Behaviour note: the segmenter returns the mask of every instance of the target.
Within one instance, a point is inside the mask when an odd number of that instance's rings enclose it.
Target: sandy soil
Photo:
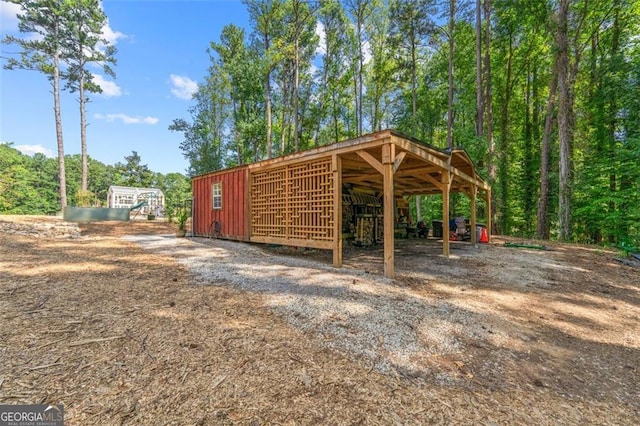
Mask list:
[[[54,218],[1,216],[0,221],[0,389],[0,403],[63,403],[68,424],[478,424],[634,424],[640,413],[640,269],[613,261],[615,253],[595,247],[553,244],[548,251],[505,248],[500,241],[476,248],[460,243],[454,244],[451,259],[442,258],[437,241],[398,241],[396,252],[398,279],[391,281],[381,278],[381,249],[345,249],[345,269],[329,268],[330,253],[198,239],[177,241],[170,235],[171,225],[163,222],[99,223],[76,226]],[[403,358],[405,340],[394,341],[385,334],[367,341],[368,323],[375,323],[387,333],[400,330],[420,349]],[[143,248],[145,239],[125,240],[124,235],[163,236],[163,249]],[[197,252],[211,256],[211,263],[196,269],[188,262]],[[270,284],[298,286],[306,291],[269,292]],[[228,280],[214,270],[227,268],[241,277]],[[345,306],[316,298],[318,292],[354,309],[337,312]],[[301,309],[307,309],[314,315],[300,320]],[[276,280],[273,269],[281,271],[286,280]],[[357,314],[358,305],[376,307]]]

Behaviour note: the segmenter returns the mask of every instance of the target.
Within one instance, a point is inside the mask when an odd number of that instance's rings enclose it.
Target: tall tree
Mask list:
[[[169,127],[170,131],[182,132],[184,139],[179,146],[183,155],[189,162],[187,173],[191,176],[202,174],[222,169],[227,163],[225,135],[225,128],[231,125],[230,120],[231,114],[230,109],[231,103],[229,99],[229,83],[219,64],[213,63],[210,69],[209,75],[204,83],[199,84],[196,92],[193,97],[195,104],[188,109],[191,116],[191,122],[183,119],[175,119]]]
[[[571,223],[570,219],[572,178],[571,173],[573,127],[572,104],[572,90],[570,77],[569,50],[569,0],[560,0],[559,4],[557,38],[556,40],[558,53],[558,123],[560,155],[559,160],[559,239],[568,240],[571,234]]]
[[[323,0],[318,15],[318,21],[324,33],[324,37],[321,41],[322,67],[322,83],[319,87],[319,99],[318,106],[320,110],[321,117],[318,121],[317,138],[320,145],[327,143],[334,142],[349,136],[349,117],[351,113],[349,100],[352,96],[348,93],[350,78],[350,69],[343,65],[349,62],[349,47],[351,27],[344,8],[338,0]]]
[[[372,6],[370,1],[366,0],[346,0],[346,7],[354,22],[355,30],[355,49],[352,60],[353,72],[354,93],[356,126],[356,131],[358,136],[363,133],[363,109],[364,87],[364,75],[365,57],[368,53],[367,51],[368,45],[365,30],[365,24],[372,12]]]
[[[20,48],[19,58],[11,57],[4,66],[5,69],[15,69],[34,70],[45,74],[52,84],[54,101],[54,112],[58,155],[60,206],[63,210],[67,203],[64,146],[60,102],[60,64],[66,27],[68,23],[68,12],[67,4],[58,0],[7,0],[12,3],[21,5],[21,11],[18,15],[20,32],[31,35],[25,39],[9,35],[4,38],[3,43],[15,45]]]
[[[411,133],[417,135],[417,106],[418,74],[421,49],[425,45],[425,40],[433,30],[433,23],[430,18],[433,6],[431,0],[421,0],[417,1],[407,0],[397,0],[392,3],[390,13],[390,33],[393,41],[392,48],[398,48],[402,58],[401,69],[409,74],[410,87],[411,95],[411,114],[412,118]]]
[[[63,73],[63,77],[67,80],[66,88],[78,93],[80,120],[82,171],[81,191],[87,191],[88,169],[86,131],[86,105],[87,99],[85,92],[101,93],[102,89],[93,80],[93,75],[86,67],[91,64],[111,77],[116,77],[110,65],[115,64],[115,48],[102,35],[102,31],[107,22],[107,18],[98,0],[72,0],[68,2],[68,26],[65,32],[63,51],[64,61],[68,66]]]
[[[154,174],[149,168],[147,164],[143,164],[140,156],[136,151],[132,151],[131,155],[125,157],[125,163],[116,163],[114,167],[118,170],[120,178],[116,184],[133,187],[150,187],[153,182]]]
[[[455,30],[455,24],[456,6],[457,0],[449,0],[449,16],[448,25],[449,47],[448,78],[448,82],[449,86],[448,91],[447,126],[447,147],[451,149],[454,143],[453,138],[454,108],[454,64],[455,42],[455,38],[454,34]]]
[[[476,136],[480,137],[484,135],[484,107],[483,84],[482,50],[482,0],[476,0],[475,17],[476,50]]]
[[[311,37],[314,33],[315,27],[315,23],[314,14],[317,9],[317,5],[312,5],[301,0],[290,0],[289,24],[293,27],[293,61],[294,69],[293,92],[294,144],[294,150],[299,152],[300,146],[300,78],[301,68],[309,63],[309,57],[302,51],[308,49],[310,43],[315,43]],[[304,62],[308,63],[303,65]]]
[[[210,52],[218,57],[211,59],[219,65],[218,70],[228,79],[232,119],[230,130],[232,134],[232,141],[227,145],[235,152],[236,158],[232,165],[243,164],[249,161],[255,161],[260,158],[264,139],[263,96],[262,80],[260,74],[260,68],[259,53],[251,46],[245,45],[245,34],[244,30],[234,25],[228,25],[223,28],[220,42],[212,42]]]
[[[367,64],[365,73],[366,79],[365,87],[366,91],[365,97],[368,114],[367,118],[372,131],[379,131],[384,127],[385,119],[389,114],[385,111],[389,109],[395,95],[398,91],[398,87],[396,75],[398,66],[393,47],[393,43],[389,39],[388,34],[391,18],[385,2],[373,1],[371,5],[373,12],[365,24],[371,50],[371,61]]]
[[[272,73],[275,66],[279,59],[279,54],[274,43],[274,38],[278,37],[284,12],[284,3],[280,0],[243,0],[247,6],[256,33],[260,41],[260,46],[264,64],[264,85],[266,132],[266,154],[267,158],[271,158],[272,154],[272,102],[271,83]]]
[[[496,158],[496,150],[493,132],[493,102],[492,81],[491,58],[491,34],[492,30],[491,23],[491,0],[484,0],[485,39],[484,71],[485,91],[484,102],[486,126],[486,135],[488,148],[487,163],[489,182],[491,184],[495,183],[497,177]],[[492,222],[495,222],[495,207],[497,203],[495,201],[495,191],[491,192],[491,202],[492,210],[490,213],[492,218]]]

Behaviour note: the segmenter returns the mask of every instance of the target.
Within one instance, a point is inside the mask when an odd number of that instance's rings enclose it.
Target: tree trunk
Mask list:
[[[509,155],[508,151],[509,147],[509,115],[512,86],[513,48],[513,34],[509,34],[509,41],[506,67],[505,88],[500,117],[500,127],[499,150],[498,156],[499,160],[500,215],[499,228],[503,234],[509,233],[510,227],[509,188]]]
[[[568,241],[571,235],[571,214],[572,178],[571,173],[573,124],[571,107],[572,103],[571,86],[569,71],[568,15],[569,11],[569,0],[561,0],[560,4],[557,43],[559,65],[558,70],[558,101],[559,105],[558,116],[559,144],[559,212],[559,240]]]
[[[497,174],[495,163],[496,150],[493,135],[492,95],[491,66],[491,55],[490,51],[491,43],[491,4],[490,0],[484,0],[485,39],[485,55],[484,59],[485,85],[485,89],[486,93],[484,101],[486,116],[486,131],[488,147],[488,153],[487,166],[490,186],[494,184],[496,180]],[[492,222],[495,223],[495,210],[496,202],[495,197],[496,191],[491,191],[491,212]],[[497,231],[493,225],[491,228],[492,232]]]
[[[60,204],[62,211],[67,206],[66,183],[66,175],[63,138],[60,101],[60,92],[59,81],[60,77],[59,62],[59,54],[57,51],[53,57],[53,79],[54,101],[54,108],[56,131],[58,155],[59,182],[60,200]]]
[[[86,137],[86,100],[84,94],[84,70],[81,66],[80,72],[79,87],[79,93],[81,136],[81,160],[82,166],[81,177],[81,191],[87,191],[88,183],[88,161]]]
[[[411,67],[412,89],[412,136],[417,137],[417,45],[415,33],[412,25],[411,44]],[[419,204],[419,198],[418,201]]]
[[[524,142],[524,157],[523,161],[524,165],[523,182],[523,205],[525,228],[526,234],[529,235],[532,230],[531,226],[533,222],[534,200],[534,193],[535,189],[534,180],[533,158],[534,160],[532,133],[533,126],[532,119],[533,98],[536,96],[535,91],[535,71],[532,70],[531,58],[527,58],[527,76],[525,86],[525,114],[523,126]]]
[[[267,133],[266,138],[266,154],[267,158],[272,158],[272,122],[271,99],[270,79],[271,75],[271,64],[269,61],[269,37],[265,29],[264,39],[265,47],[265,54],[267,58],[265,81],[265,99],[266,103],[265,108]]]
[[[293,92],[294,100],[293,112],[294,114],[294,142],[295,152],[299,152],[299,110],[298,112],[299,104],[299,39],[298,41],[299,36],[296,28],[296,33],[295,44],[294,49],[295,49],[294,80],[294,94]]]
[[[452,149],[454,144],[453,137],[453,124],[454,120],[453,113],[454,83],[454,61],[453,59],[455,47],[455,41],[454,37],[455,23],[456,0],[450,0],[449,5],[449,13],[450,11],[448,28],[449,32],[449,50],[448,73],[448,82],[449,86],[448,91],[448,103],[447,126],[447,148]]]
[[[608,110],[609,111],[608,124],[608,137],[609,141],[608,152],[609,160],[613,165],[616,160],[616,134],[618,108],[617,103],[617,93],[615,89],[611,91]],[[619,48],[620,44],[619,1],[614,0],[615,13],[613,27],[613,38],[611,48],[611,61],[614,69],[616,59],[620,54]],[[616,217],[616,210],[625,211],[627,209],[621,209],[613,199],[617,198],[615,194],[617,190],[617,179],[614,167],[608,177],[609,179],[609,189],[612,201],[609,202],[609,213],[611,217]],[[608,237],[609,243],[614,244],[618,238],[626,237],[626,220],[622,222],[614,222],[613,226],[609,227]],[[622,217],[627,216],[625,212]]]
[[[552,78],[549,85],[549,92],[546,109],[544,129],[542,139],[541,154],[540,177],[540,190],[537,215],[537,238],[542,239],[549,239],[550,235],[549,213],[550,189],[549,168],[551,145],[551,138],[553,130],[556,95],[558,84],[558,72],[559,60],[557,57],[554,64]]]
[[[482,73],[483,72],[482,65],[482,35],[481,6],[481,0],[476,0],[476,29],[475,27],[476,35],[476,136],[481,137],[484,133],[484,107]]]
[[[289,104],[290,100],[290,84],[288,72],[283,76],[281,83],[282,100],[281,131],[281,150],[280,154],[283,155],[285,154],[290,140],[288,137],[288,130],[290,126],[290,113],[287,111],[290,106]]]
[[[359,62],[357,61],[354,65],[353,83],[354,95],[354,112],[353,112],[355,120],[355,124],[354,129],[355,135],[351,136],[359,136],[359,130],[360,128],[358,111],[359,111],[358,83],[358,66]]]
[[[358,136],[361,136],[363,133],[363,75],[364,61],[362,35],[362,28],[361,28],[363,24],[360,21],[358,24],[358,41],[359,43],[358,72],[357,76],[358,80],[358,92],[357,96],[358,98],[357,109],[358,107],[357,116]]]

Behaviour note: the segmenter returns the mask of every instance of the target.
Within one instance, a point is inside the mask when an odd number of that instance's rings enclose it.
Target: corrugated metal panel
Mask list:
[[[244,167],[238,167],[233,169],[198,177],[193,180],[194,208],[194,233],[198,236],[204,236],[208,234],[212,223],[217,220],[221,226],[221,237],[224,238],[248,241],[249,237],[248,231],[247,184],[248,169]],[[214,183],[222,183],[222,209],[213,209],[213,187]]]

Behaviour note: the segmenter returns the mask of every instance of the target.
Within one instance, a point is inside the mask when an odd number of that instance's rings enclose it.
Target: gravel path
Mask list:
[[[480,340],[498,344],[508,337],[499,332],[489,331],[478,314],[432,298],[419,295],[407,288],[395,285],[393,281],[380,276],[349,268],[337,269],[313,260],[267,254],[257,246],[229,241],[201,239],[178,239],[172,236],[126,236],[125,238],[153,252],[173,257],[190,270],[198,284],[227,286],[263,294],[267,306],[286,319],[290,325],[316,337],[327,347],[355,355],[380,372],[418,378],[429,376],[444,384],[450,384],[460,379],[459,375],[428,371],[434,366],[434,358],[462,352],[465,342]]]

